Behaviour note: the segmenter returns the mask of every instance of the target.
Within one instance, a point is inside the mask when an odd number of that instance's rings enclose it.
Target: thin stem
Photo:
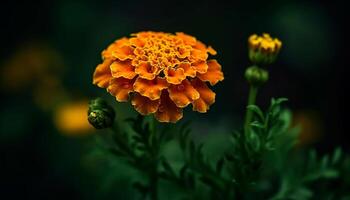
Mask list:
[[[155,138],[157,133],[156,126],[156,119],[153,117],[151,117],[150,122],[150,130],[151,134],[150,132],[149,142],[150,146],[153,146],[154,136]]]
[[[256,101],[257,91],[258,93],[258,87],[253,85],[251,85],[250,88],[248,100],[248,102],[247,106],[252,105],[254,105]],[[253,116],[253,112],[249,109],[247,109],[246,112],[246,114],[244,128],[245,135],[247,135],[249,130],[249,125],[251,122]]]
[[[159,144],[157,143],[155,138],[158,137],[157,134],[157,130],[156,123],[157,123],[154,117],[151,117],[150,122],[150,126],[149,130],[150,132],[149,139],[150,153],[149,151],[152,161],[153,159],[153,165],[152,163],[149,176],[150,180],[150,196],[152,200],[157,200],[158,198],[158,173],[157,169],[158,165]]]
[[[150,178],[149,176],[150,180],[150,191],[151,199],[153,200],[157,200],[158,198],[158,177],[157,168],[157,164],[155,164],[155,165],[151,171]]]

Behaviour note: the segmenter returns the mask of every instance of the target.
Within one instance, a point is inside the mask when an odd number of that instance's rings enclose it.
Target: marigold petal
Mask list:
[[[185,58],[190,56],[191,54],[191,50],[190,46],[184,47],[186,46],[182,46],[178,47],[177,53],[177,57],[180,58]]]
[[[137,93],[135,93],[132,98],[131,103],[138,112],[143,115],[147,115],[151,113],[155,113],[157,111],[160,104],[160,99],[154,101]]]
[[[139,38],[130,38],[130,41],[129,39],[130,44],[136,47],[143,47],[145,45],[145,41]]]
[[[173,101],[169,98],[169,95],[167,91],[165,89],[162,93],[161,97],[160,104],[156,113],[155,112],[155,117],[158,121],[163,122],[170,122],[175,123],[183,117],[182,109],[176,106]]]
[[[193,68],[189,62],[183,62],[179,64],[178,67],[178,68],[182,68],[184,71],[184,73],[186,76],[194,78],[196,75],[196,70]]]
[[[112,56],[114,56],[114,57],[119,59],[120,60],[124,61],[125,60],[134,58],[134,53],[133,55],[134,48],[130,46],[126,45],[124,45],[122,46],[117,48],[113,51],[112,52]]]
[[[194,48],[202,51],[206,51],[207,49],[206,45],[203,43],[199,41],[198,40],[194,46]]]
[[[206,83],[202,82],[201,80],[196,78],[191,81],[193,87],[198,91],[200,95],[199,99],[196,100],[192,102],[193,108],[193,110],[198,112],[203,113],[207,112],[207,110],[209,110],[210,105],[211,105],[215,102],[215,98],[216,94],[210,89],[209,88]]]
[[[110,64],[111,66],[112,60],[110,59],[105,59],[102,63],[97,66],[93,75],[93,84],[95,84],[99,87],[103,88],[107,88],[112,77],[110,69]]]
[[[177,32],[176,35],[177,36],[183,40],[185,44],[190,45],[195,45],[196,43],[196,38],[186,34],[182,32]]]
[[[110,69],[113,77],[116,78],[123,77],[129,79],[133,79],[137,74],[133,71],[135,71],[135,67],[131,65],[131,61],[127,60],[128,61],[122,61],[116,60],[110,65]]]
[[[207,50],[208,53],[212,55],[216,55],[217,53],[217,51],[210,46],[209,46]]]
[[[119,78],[115,78],[111,79],[109,86],[108,86],[107,90],[111,95],[115,96],[117,101],[121,102],[125,102],[128,101],[129,95],[129,93],[133,91],[133,85],[135,80],[133,79],[128,79],[121,77]]]
[[[192,49],[191,54],[192,59],[196,60],[200,60],[203,61],[207,60],[208,56],[207,51],[205,50]]]
[[[175,69],[173,68],[168,68],[164,70],[164,72],[167,82],[173,84],[179,84],[184,80],[186,79],[186,76],[184,72],[184,69],[180,68]]]
[[[155,67],[151,65],[147,62],[141,62],[135,69],[136,74],[138,74],[141,78],[149,80],[153,80],[156,77],[158,69]]]
[[[135,55],[140,57],[144,55],[145,55],[145,51],[141,48],[138,47],[134,49],[134,53]]]
[[[181,84],[177,85],[170,85],[168,89],[170,99],[179,107],[181,108],[185,107],[189,104],[198,99],[200,95],[199,95],[198,91],[194,88],[188,80],[184,80]]]
[[[168,85],[165,79],[163,78],[158,77],[153,80],[148,80],[138,77],[135,82],[133,87],[135,91],[139,93],[143,96],[150,98],[152,100],[156,100],[160,98],[161,92],[162,90],[167,88],[168,86],[166,85]]]
[[[205,61],[198,61],[200,62],[193,63],[192,66],[195,71],[202,74],[207,72],[208,68],[207,62]]]
[[[129,43],[129,39],[125,37],[122,38],[117,40],[113,43],[106,48],[108,49],[105,49],[102,53],[102,58],[104,59],[108,59],[112,58],[114,59],[113,55],[112,57],[112,52],[116,50],[118,48],[124,45],[127,45]]]
[[[208,69],[206,73],[202,74],[197,74],[197,77],[203,81],[207,81],[212,85],[214,85],[220,81],[224,80],[224,76],[222,71],[221,70],[221,65],[215,60],[209,60],[208,62],[207,60],[208,68]]]

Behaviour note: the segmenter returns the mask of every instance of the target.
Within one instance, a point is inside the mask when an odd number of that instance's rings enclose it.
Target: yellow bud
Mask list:
[[[277,57],[278,54],[282,46],[282,42],[279,39],[275,38],[271,38],[271,36],[267,33],[263,33],[263,35],[259,36],[256,34],[251,35],[248,40],[249,48],[249,57],[251,61],[255,64],[260,65],[265,65],[273,63]]]

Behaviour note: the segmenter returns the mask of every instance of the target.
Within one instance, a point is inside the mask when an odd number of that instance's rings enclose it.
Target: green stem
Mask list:
[[[151,169],[150,180],[150,195],[152,200],[157,200],[158,198],[158,179],[157,166],[154,166],[152,170]]]
[[[158,198],[158,173],[157,169],[158,165],[159,144],[156,142],[157,132],[157,123],[155,118],[153,117],[151,117],[150,122],[150,127],[149,131],[150,131],[149,141],[150,151],[149,153],[151,157],[153,163],[151,166],[149,177],[150,179],[150,196],[152,200],[157,200]]]
[[[257,91],[258,93],[258,87],[253,85],[251,85],[250,88],[248,100],[248,102],[247,106],[252,105],[254,105],[256,101]],[[247,109],[246,112],[246,114],[244,128],[245,135],[247,135],[249,130],[249,125],[251,122],[253,116],[253,112],[249,109]]]

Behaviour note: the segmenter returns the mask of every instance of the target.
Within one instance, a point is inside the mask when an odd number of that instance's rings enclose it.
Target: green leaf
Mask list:
[[[326,169],[328,170],[324,170],[322,174],[322,177],[325,178],[331,179],[336,178],[339,176],[339,172],[337,170],[331,169]]]
[[[255,127],[260,129],[264,129],[265,128],[264,124],[261,123],[257,121],[254,121],[250,123],[250,126]]]
[[[329,161],[329,155],[325,155],[322,159],[321,164],[321,168],[323,168],[324,169],[328,167]]]
[[[161,163],[163,167],[171,176],[176,177],[176,175],[174,171],[167,160],[164,158],[161,160]]]
[[[249,105],[248,104],[247,109],[253,111],[253,113],[257,115],[261,121],[264,121],[265,119],[264,115],[262,111],[258,106],[254,105]]]
[[[332,158],[332,165],[335,165],[337,162],[338,164],[338,162],[342,156],[342,151],[340,147],[337,147],[333,153]]]
[[[279,105],[284,102],[288,101],[288,99],[286,98],[282,98],[284,97],[276,99],[272,98],[271,103],[273,105]]]

